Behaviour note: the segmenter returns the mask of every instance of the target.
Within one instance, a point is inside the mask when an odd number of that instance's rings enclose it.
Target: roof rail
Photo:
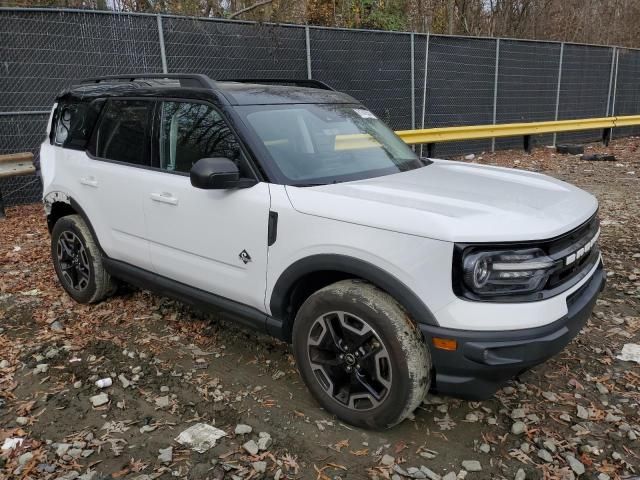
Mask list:
[[[109,75],[92,78],[87,78],[80,80],[80,83],[98,83],[112,81],[127,81],[132,82],[137,80],[154,79],[172,79],[179,80],[180,85],[186,87],[191,87],[214,88],[215,84],[213,80],[206,75],[202,74],[189,74],[167,73],[142,73],[140,74],[116,75]]]
[[[218,79],[216,80],[222,82],[224,81],[246,83],[248,83],[278,85],[289,85],[335,91],[335,89],[321,81],[313,79],[301,79],[279,78],[266,79],[264,78],[251,78],[247,79]]]

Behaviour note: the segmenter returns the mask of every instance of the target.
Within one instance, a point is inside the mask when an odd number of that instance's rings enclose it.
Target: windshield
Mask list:
[[[372,113],[359,105],[331,104],[296,104],[287,105],[243,106],[237,108],[248,126],[254,130],[268,152],[273,162],[288,184],[300,186],[333,183],[374,177],[411,170],[424,166],[412,150]]]

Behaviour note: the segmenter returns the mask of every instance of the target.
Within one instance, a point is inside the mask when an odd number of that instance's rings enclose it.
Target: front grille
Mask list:
[[[547,284],[547,289],[553,289],[564,284],[565,283],[570,281],[581,272],[592,268],[599,257],[599,250],[597,245],[593,247],[588,255],[584,255],[581,259],[568,266],[565,266],[553,273],[549,278]]]
[[[553,240],[546,246],[548,255],[557,262],[557,266],[553,271],[549,278],[544,290],[554,290],[561,287],[566,284],[571,283],[572,280],[581,273],[592,268],[599,258],[599,249],[596,241],[589,250],[580,257],[569,263],[567,259],[574,255],[587,245],[588,246],[593,238],[597,236],[599,231],[599,220],[594,215],[589,221],[565,235]]]
[[[595,215],[578,227],[554,239],[545,242],[548,255],[554,257],[569,250],[574,245],[583,243],[596,235],[599,229],[599,219]]]

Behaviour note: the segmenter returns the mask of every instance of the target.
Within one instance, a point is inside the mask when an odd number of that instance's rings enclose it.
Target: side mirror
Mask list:
[[[239,169],[235,163],[227,158],[202,158],[195,163],[190,171],[190,177],[191,183],[194,187],[202,189],[228,189],[237,187],[239,183],[240,177]]]

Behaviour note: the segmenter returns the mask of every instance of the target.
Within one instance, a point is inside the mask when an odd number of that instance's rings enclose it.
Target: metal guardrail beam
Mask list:
[[[0,155],[0,178],[4,178],[22,175],[27,175],[35,173],[35,168],[33,164],[33,154],[29,152],[25,153],[21,153]]]
[[[640,125],[640,115],[636,116],[608,117],[585,119],[550,121],[538,122],[482,125],[443,127],[429,129],[407,130],[398,131],[395,133],[408,144],[427,144],[454,141],[504,137],[519,136],[526,136],[551,133],[598,129],[609,129],[623,126]]]
[[[5,178],[22,175],[27,175],[35,173],[35,168],[33,164],[33,154],[29,152],[25,153],[21,153],[0,155],[0,179]],[[4,203],[1,188],[0,190],[0,218],[4,218],[5,214]]]
[[[629,116],[607,117],[583,119],[520,123],[443,127],[427,129],[403,130],[394,132],[405,142],[410,145],[426,144],[430,147],[428,156],[432,156],[433,144],[443,142],[482,139],[504,137],[523,136],[525,150],[529,151],[531,147],[530,137],[534,135],[585,130],[595,130],[599,129],[603,131],[602,140],[607,145],[613,128],[640,125],[640,115]],[[343,150],[369,148],[380,144],[373,137],[367,134],[351,134],[347,135],[338,135],[335,140],[335,150]]]
[[[619,127],[632,126],[640,125],[640,115],[635,115],[631,116],[621,116],[615,117],[615,127]]]

